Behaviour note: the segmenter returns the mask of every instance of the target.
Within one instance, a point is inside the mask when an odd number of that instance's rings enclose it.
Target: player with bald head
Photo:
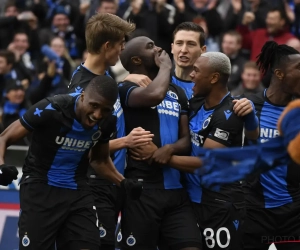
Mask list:
[[[172,156],[169,163],[172,167],[191,173],[186,174],[186,185],[204,240],[203,249],[243,249],[242,239],[242,227],[244,216],[244,197],[241,183],[237,182],[229,185],[224,185],[219,192],[214,192],[201,186],[200,177],[194,174],[194,170],[201,167],[202,163],[200,158],[203,153],[203,148],[210,149],[228,147],[241,147],[243,144],[243,135],[244,123],[246,129],[251,130],[251,125],[255,123],[255,114],[253,110],[245,115],[244,111],[235,113],[236,104],[239,100],[234,100],[231,96],[228,90],[227,85],[231,70],[231,66],[229,58],[225,54],[218,52],[205,52],[195,62],[190,76],[194,84],[193,91],[195,96],[189,101],[193,103],[190,112],[189,128],[190,128],[192,151],[191,156]],[[197,102],[193,101],[197,98]],[[254,126],[256,130],[257,124]]]
[[[154,134],[153,142],[140,148],[129,150],[128,155],[127,166],[124,174],[143,183],[143,193],[138,201],[126,200],[122,213],[122,249],[139,249],[156,250],[161,238],[168,250],[201,250],[201,239],[194,214],[191,207],[188,195],[181,182],[181,173],[167,164],[172,155],[184,155],[189,154],[190,146],[190,140],[188,124],[188,101],[183,89],[171,83],[171,61],[167,53],[156,46],[152,40],[146,37],[136,37],[128,42],[120,58],[123,65],[131,74],[143,74],[149,77],[152,81],[147,87],[140,87],[134,83],[127,81],[119,84],[119,94],[124,112],[126,132],[129,133],[132,128],[139,126]]]

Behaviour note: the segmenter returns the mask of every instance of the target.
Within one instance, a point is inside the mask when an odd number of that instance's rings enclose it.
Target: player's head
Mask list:
[[[194,84],[193,90],[195,96],[201,96],[206,97],[210,93],[213,88],[226,88],[227,82],[231,72],[231,66],[229,58],[223,53],[219,52],[206,52],[201,55],[196,61],[192,72],[190,76],[195,85]]]
[[[266,73],[269,70],[271,70],[272,74],[270,85],[274,84],[278,82],[280,83],[281,90],[285,93],[288,94],[300,96],[300,53],[292,47],[285,45],[278,45],[276,42],[270,41],[265,43],[257,59],[257,63],[262,73]]]
[[[192,68],[194,63],[197,59],[202,53],[206,52],[205,39],[205,34],[203,28],[197,24],[190,22],[183,22],[176,27],[173,33],[173,43],[171,44],[173,57],[176,65],[176,67],[183,68]]]
[[[126,21],[122,19],[115,15],[107,13],[100,13],[93,16],[88,20],[85,31],[86,43],[88,53],[96,55],[98,54],[102,57],[104,57],[107,62],[107,66],[112,66],[116,64],[119,58],[120,53],[124,49],[126,37],[135,29],[135,24]]]
[[[118,89],[117,84],[114,79],[108,76],[101,75],[92,79],[85,89],[85,91],[81,94],[76,111],[76,113],[82,125],[86,128],[91,128],[95,126],[98,122],[100,120],[112,114],[113,106],[117,99],[118,93]]]
[[[163,50],[159,47],[155,46],[154,42],[149,38],[145,36],[140,36],[132,39],[127,43],[125,48],[120,57],[122,64],[125,69],[131,73],[145,73],[154,70],[158,71],[158,67],[156,66],[155,59],[155,51],[159,51]]]

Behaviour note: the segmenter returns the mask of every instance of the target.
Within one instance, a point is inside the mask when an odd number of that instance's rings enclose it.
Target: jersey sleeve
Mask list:
[[[243,126],[243,122],[242,118],[237,116],[233,111],[232,109],[229,110],[219,110],[221,111],[216,113],[218,114],[213,114],[212,123],[210,127],[209,133],[207,138],[208,138],[217,142],[227,147],[232,147],[234,142],[235,142],[237,137],[240,136],[242,141]]]
[[[114,139],[117,132],[117,118],[115,115],[111,115],[109,118],[105,119],[105,121],[98,126],[101,128],[101,135],[99,139],[98,138],[98,143],[107,143],[110,141],[108,140]]]
[[[132,82],[125,81],[127,82],[122,82],[118,84],[120,98],[121,102],[121,104],[123,107],[128,106],[128,99],[132,90],[140,86]]]
[[[29,108],[25,113],[20,119],[21,124],[27,129],[27,130],[32,131],[38,128],[47,124],[51,121],[53,121],[53,120],[55,113],[53,112],[57,111],[52,107],[52,105],[49,100],[45,99],[43,99]]]
[[[185,93],[183,89],[182,88],[178,88],[178,101],[181,107],[181,114],[188,114],[189,110],[189,102]]]

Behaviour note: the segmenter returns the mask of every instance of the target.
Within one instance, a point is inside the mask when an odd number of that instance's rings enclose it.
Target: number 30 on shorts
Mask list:
[[[231,239],[229,230],[225,227],[220,227],[216,232],[216,234],[215,234],[213,229],[211,228],[206,228],[203,233],[207,247],[211,249],[215,247],[216,243],[221,248],[225,248],[229,246],[230,242]],[[225,232],[227,240],[226,242],[221,242],[220,238],[220,234],[224,234]]]

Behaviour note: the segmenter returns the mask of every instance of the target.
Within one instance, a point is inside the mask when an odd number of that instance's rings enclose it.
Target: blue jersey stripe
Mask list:
[[[161,147],[168,144],[172,144],[178,141],[180,112],[180,106],[175,98],[168,93],[162,103],[157,106],[157,110],[159,118],[160,124],[160,129]],[[165,189],[173,189],[182,188],[182,184],[180,182],[180,173],[178,170],[165,166],[167,167],[163,167],[164,185]]]
[[[280,166],[260,175],[260,182],[262,187],[265,205],[266,208],[270,208],[282,206],[288,203],[294,202],[288,190],[287,179],[287,166]],[[261,112],[260,117],[260,136],[259,140],[262,143],[272,138],[279,136],[279,132],[277,129],[277,122],[280,116],[284,109],[284,107],[275,106],[267,102],[264,102]]]
[[[47,175],[48,177],[48,184],[53,186],[60,187],[64,188],[77,189],[76,176],[76,172],[78,169],[78,165],[85,153],[90,150],[93,144],[91,139],[93,134],[99,129],[96,125],[93,129],[85,130],[81,125],[75,119],[71,130],[63,137],[56,137],[56,143],[62,146],[58,149],[53,161]],[[71,155],[73,157],[67,157],[67,155]],[[76,154],[73,152],[76,151]]]

